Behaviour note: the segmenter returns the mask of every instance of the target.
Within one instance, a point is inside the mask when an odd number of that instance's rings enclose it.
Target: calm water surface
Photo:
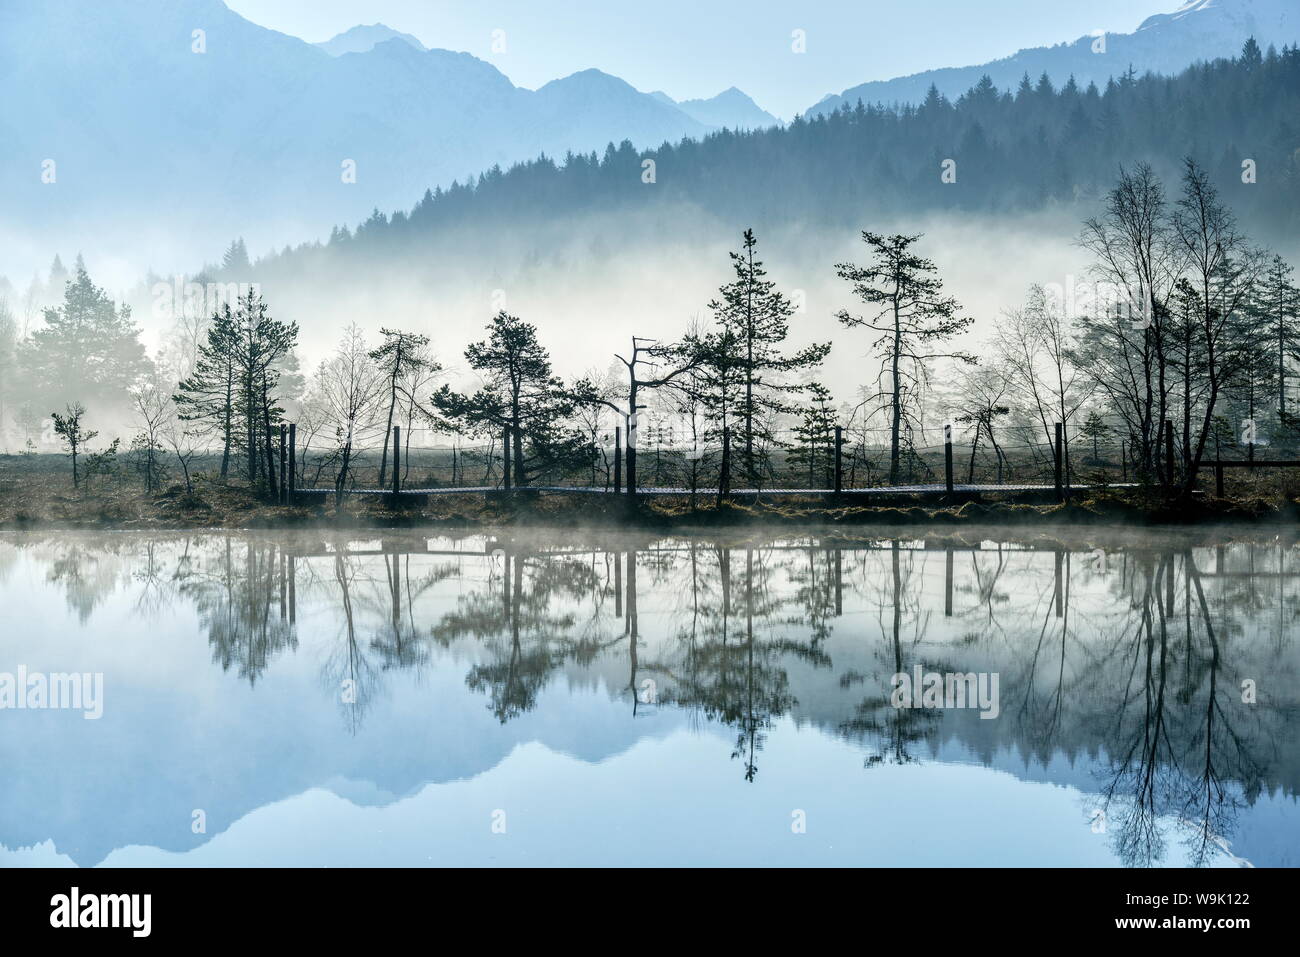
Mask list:
[[[982,542],[663,537],[557,531],[513,536],[197,534],[0,535],[0,674],[103,673],[102,718],[71,709],[0,709],[0,866],[609,864],[1294,866],[1300,863],[1299,549],[1288,545],[1179,540],[1120,549]],[[997,677],[996,707],[894,707],[894,674]]]

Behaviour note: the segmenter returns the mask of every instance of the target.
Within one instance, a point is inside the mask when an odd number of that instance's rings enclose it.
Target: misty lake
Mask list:
[[[559,531],[483,533],[17,533],[0,536],[0,865],[953,865],[1294,866],[1300,864],[1299,548],[1288,544],[1158,536],[1102,551],[1089,542],[726,537]],[[68,698],[67,674],[85,678],[80,705]]]

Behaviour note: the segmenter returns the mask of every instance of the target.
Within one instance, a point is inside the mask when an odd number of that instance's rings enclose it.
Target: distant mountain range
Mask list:
[[[193,263],[242,234],[256,255],[287,241],[326,235],[335,223],[363,220],[375,209],[407,208],[427,190],[545,154],[562,161],[566,153],[600,153],[624,140],[648,150],[721,129],[752,130],[780,123],[734,86],[712,98],[676,101],[661,92],[641,92],[619,78],[593,69],[552,81],[533,91],[516,86],[492,64],[468,54],[427,48],[415,37],[382,24],[360,25],[318,45],[253,24],[215,0],[5,0],[0,3],[0,89],[22,92],[0,99],[0,261],[47,261],[52,252],[112,252],[139,265]],[[967,90],[986,72],[1000,88],[1013,87],[1023,74],[1105,81],[1130,67],[1175,72],[1194,60],[1235,54],[1250,33],[1266,45],[1298,40],[1296,0],[1195,0],[1169,15],[1150,18],[1132,35],[1106,34],[1104,53],[1093,53],[1094,38],[1020,53],[992,64],[936,71],[882,83],[866,83],[821,101],[812,112],[827,112],[846,102],[920,100],[932,83],[951,97]]]
[[[1102,86],[1132,67],[1136,72],[1175,73],[1195,62],[1233,55],[1251,35],[1266,49],[1271,43],[1279,47],[1300,41],[1300,0],[1189,0],[1172,13],[1148,17],[1133,34],[1099,33],[1052,46],[1027,49],[986,64],[932,70],[894,79],[864,83],[823,99],[808,110],[812,114],[830,112],[845,103],[921,103],[932,85],[950,100],[966,92],[986,74],[999,89],[1014,89],[1027,73],[1033,82],[1045,73],[1059,87],[1072,76],[1082,88],[1092,81]]]
[[[598,151],[626,139],[643,148],[703,135],[722,125],[750,127],[776,121],[738,90],[683,104],[637,90],[619,78],[590,69],[529,90],[517,87],[493,65],[469,54],[424,48],[420,41],[381,24],[357,27],[318,45],[252,24],[218,0],[5,0],[0,5],[0,88],[24,93],[0,99],[0,193],[0,253],[31,238],[65,244],[78,230],[111,245],[167,251],[196,238],[207,253],[240,233],[259,251],[271,237],[307,237],[373,210],[407,206],[427,188],[540,155]],[[355,163],[355,182],[345,181],[346,162]]]
[[[780,120],[760,107],[745,93],[734,86],[713,97],[676,101],[660,90],[648,94],[655,100],[680,111],[706,128],[740,130],[761,128],[780,124]],[[328,40],[314,45],[335,57],[350,53],[365,53],[390,40],[401,40],[420,52],[429,51],[419,39],[409,34],[400,32],[381,23],[370,25],[358,25]]]

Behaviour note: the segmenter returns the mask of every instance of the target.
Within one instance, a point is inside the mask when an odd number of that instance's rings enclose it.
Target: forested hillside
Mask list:
[[[462,226],[511,229],[583,213],[687,203],[724,220],[772,225],[792,221],[853,229],[871,215],[919,215],[933,211],[1016,213],[1056,206],[1086,209],[1111,183],[1119,166],[1148,161],[1161,177],[1176,178],[1186,156],[1196,157],[1257,236],[1274,239],[1300,226],[1300,49],[1263,52],[1250,42],[1238,57],[1195,66],[1174,77],[1121,75],[1101,89],[1025,78],[1017,90],[999,92],[987,78],[953,103],[935,92],[919,108],[858,104],[774,129],[719,133],[646,152],[611,144],[604,153],[545,157],[504,170],[495,167],[472,182],[429,192],[408,212],[376,213],[363,224],[337,227],[328,242],[307,244],[263,262],[264,275],[294,271],[301,259],[417,256],[422,242]]]

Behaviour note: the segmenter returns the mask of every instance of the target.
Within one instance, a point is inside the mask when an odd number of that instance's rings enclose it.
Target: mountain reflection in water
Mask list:
[[[667,537],[561,530],[504,536],[211,533],[0,535],[0,671],[103,672],[106,704],[99,722],[58,711],[0,711],[0,754],[8,780],[0,796],[0,863],[687,863],[1296,865],[1300,834],[1296,619],[1300,607],[1300,549],[1275,542],[1210,543],[1182,537],[1102,550],[1082,541],[1029,546],[989,541]],[[978,708],[894,708],[892,675],[919,673],[997,675],[998,717],[982,720]],[[492,813],[521,808],[504,836],[489,829]],[[807,834],[790,824],[807,807]]]

